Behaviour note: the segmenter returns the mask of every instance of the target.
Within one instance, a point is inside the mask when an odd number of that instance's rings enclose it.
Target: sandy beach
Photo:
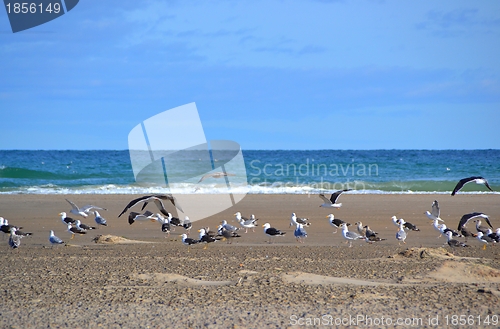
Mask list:
[[[236,226],[233,214],[239,210],[245,217],[255,213],[260,225],[254,232],[243,233],[230,244],[223,242],[187,247],[181,243],[179,235],[185,232],[179,227],[167,238],[158,223],[140,222],[129,225],[126,216],[116,217],[134,196],[128,195],[0,195],[0,215],[34,235],[23,238],[19,249],[11,250],[6,234],[1,244],[0,323],[1,328],[168,328],[290,328],[307,326],[346,327],[399,327],[440,328],[463,324],[485,328],[498,327],[500,287],[500,246],[489,246],[484,250],[477,239],[468,239],[469,248],[453,249],[442,246],[446,241],[431,225],[424,213],[436,199],[441,205],[441,216],[449,227],[455,229],[462,215],[476,211],[488,214],[494,227],[500,227],[500,196],[489,194],[432,195],[428,194],[382,195],[345,194],[341,197],[343,205],[338,211],[320,208],[321,201],[316,195],[248,195],[237,205],[209,218],[194,222],[191,237],[197,237],[197,229],[208,226],[213,230],[224,219]],[[80,205],[93,204],[109,209],[100,213],[110,225],[71,239],[58,214],[70,209],[65,197]],[[388,240],[372,244],[356,240],[350,249],[339,232],[335,234],[325,217],[330,213],[352,224],[360,220]],[[291,212],[310,219],[305,244],[297,243],[289,226]],[[395,237],[397,229],[390,220],[394,214],[420,227],[420,232],[409,232],[406,244],[399,245]],[[270,245],[260,226],[266,222],[288,233]],[[50,229],[67,242],[66,246],[51,246],[48,239]],[[92,240],[99,235],[113,235],[120,243],[96,243]],[[93,215],[81,222],[94,225]],[[146,209],[157,211],[153,204]]]

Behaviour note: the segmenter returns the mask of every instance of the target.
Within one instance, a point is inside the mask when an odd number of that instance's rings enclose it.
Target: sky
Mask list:
[[[150,1],[108,0],[104,1],[81,1],[70,11],[51,22],[13,34],[5,10],[0,8],[0,149],[44,149],[61,150],[128,149],[128,133],[138,124],[150,117],[176,107],[195,101],[207,140],[233,140],[245,149],[500,149],[500,1],[433,1],[225,0],[192,0]]]

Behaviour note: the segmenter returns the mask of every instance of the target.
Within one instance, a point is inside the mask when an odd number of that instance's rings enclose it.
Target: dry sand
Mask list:
[[[134,195],[0,195],[0,215],[34,235],[23,239],[20,249],[10,250],[6,235],[1,243],[0,328],[173,328],[279,328],[308,326],[351,327],[412,327],[443,328],[463,320],[473,327],[498,328],[500,285],[500,246],[488,246],[484,251],[479,241],[469,239],[470,248],[454,249],[442,247],[445,240],[431,226],[424,213],[436,198],[440,202],[442,217],[448,226],[455,229],[462,214],[478,211],[488,213],[495,228],[500,226],[500,195],[352,195],[346,194],[342,196],[343,207],[336,211],[318,207],[321,201],[317,196],[299,195],[248,195],[238,205],[212,217],[193,223],[192,237],[198,228],[209,226],[214,229],[223,218],[235,225],[233,214],[239,210],[245,217],[254,212],[262,226],[267,221],[274,227],[287,231],[287,235],[269,245],[261,227],[228,244],[224,242],[211,243],[206,249],[199,245],[188,248],[180,242],[181,227],[166,238],[157,223],[141,222],[129,225],[126,218],[117,216]],[[110,225],[71,239],[57,214],[69,210],[65,196],[80,205],[89,203],[108,208],[101,212]],[[352,224],[359,220],[366,224],[388,240],[372,244],[357,240],[350,249],[344,242],[340,233],[334,234],[325,216],[330,213]],[[399,246],[394,237],[397,230],[390,219],[394,214],[418,226],[422,231],[409,233],[406,245]],[[306,228],[309,235],[304,244],[296,243],[289,221],[291,212],[310,219],[312,225]],[[69,245],[51,247],[48,241],[49,230],[53,230]],[[92,241],[99,235],[103,235],[103,244]],[[94,224],[92,216],[82,222]],[[153,204],[147,208],[156,212]]]

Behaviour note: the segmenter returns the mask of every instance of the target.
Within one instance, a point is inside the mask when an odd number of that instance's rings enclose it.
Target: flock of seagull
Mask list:
[[[246,234],[250,228],[254,233],[258,219],[252,214],[249,219],[238,212],[233,215],[241,227],[232,226],[223,219],[216,231],[212,231],[207,227],[199,229],[198,239],[189,237],[192,225],[187,215],[182,219],[174,217],[166,209],[163,201],[168,201],[178,209],[182,210],[175,197],[170,194],[154,194],[137,198],[129,202],[118,216],[119,217],[138,204],[142,203],[142,213],[129,211],[128,221],[130,225],[137,221],[147,220],[161,224],[161,230],[168,235],[178,227],[182,227],[186,232],[181,235],[183,244],[189,246],[201,243],[210,243],[222,240],[232,243],[232,239],[241,237],[239,232],[244,230]],[[426,211],[425,215],[432,221],[432,225],[440,234],[438,238],[444,235],[447,239],[447,244],[451,247],[467,247],[467,238],[474,237],[483,243],[485,249],[487,244],[500,242],[500,227],[494,231],[488,215],[478,212],[463,215],[456,230],[449,229],[440,217],[440,208],[437,200],[433,202],[431,211]],[[93,212],[96,226],[92,226],[82,223],[80,219],[74,219],[67,216],[66,212],[60,213],[62,223],[66,226],[66,230],[71,234],[71,240],[76,234],[82,235],[101,226],[107,226],[107,221],[99,214],[98,210],[108,210],[92,205],[78,206],[70,200],[65,199],[71,206],[70,214],[86,218]],[[331,226],[335,228],[334,234],[341,228],[342,235],[351,248],[354,240],[364,240],[369,243],[387,240],[382,238],[367,225],[357,222],[355,224],[356,231],[348,231],[351,224],[337,218],[330,213],[327,217]],[[32,235],[32,233],[21,231],[22,227],[9,224],[8,220],[0,216],[0,230],[4,233],[9,235],[9,246],[13,248],[19,248],[22,237]],[[295,225],[294,236],[299,243],[303,243],[307,235],[306,227],[312,225],[307,218],[301,218],[292,212],[290,219],[290,227]],[[394,225],[398,227],[395,237],[399,243],[406,243],[407,236],[409,231],[420,231],[417,227],[401,218],[393,216],[392,220]],[[341,194],[352,189],[345,189],[333,193],[328,199],[323,193],[318,196],[324,201],[319,207],[330,208],[339,208],[343,205],[337,201]],[[474,176],[460,180],[451,194],[453,196],[467,183],[475,182],[479,184],[484,184],[489,190],[493,191],[484,177]],[[273,243],[275,238],[286,235],[286,232],[273,227],[268,222],[262,225],[265,236],[269,237],[268,243]],[[50,230],[49,242],[53,245],[66,243],[54,234],[54,230]],[[144,210],[148,203],[154,203],[160,211],[156,214]],[[472,233],[466,226],[472,219],[476,224],[476,233]],[[481,226],[483,218],[490,227]],[[464,243],[455,238],[465,238]]]

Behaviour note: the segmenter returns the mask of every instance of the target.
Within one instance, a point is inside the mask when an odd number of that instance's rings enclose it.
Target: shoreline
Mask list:
[[[166,238],[158,223],[140,222],[129,225],[126,218],[117,216],[134,195],[0,195],[0,215],[34,235],[23,239],[19,249],[9,249],[6,236],[0,245],[1,255],[0,310],[2,327],[88,328],[102,326],[110,328],[182,327],[205,328],[297,328],[324,316],[333,319],[365,315],[374,319],[415,317],[424,321],[418,327],[436,328],[447,327],[445,317],[455,314],[475,317],[475,327],[490,328],[492,324],[477,323],[477,319],[500,314],[500,246],[488,246],[485,251],[477,239],[469,239],[469,248],[442,248],[445,238],[440,238],[424,214],[436,198],[440,202],[442,218],[454,229],[463,214],[478,211],[488,214],[494,227],[500,226],[500,205],[498,195],[363,195],[347,194],[341,196],[342,208],[335,210],[320,208],[321,199],[311,195],[248,195],[238,204],[216,215],[193,223],[192,236],[196,236],[198,228],[209,226],[214,229],[223,218],[233,225],[234,212],[241,211],[244,217],[254,213],[260,220],[255,232],[244,233],[231,244],[223,242],[187,247],[180,242],[181,227]],[[100,213],[110,225],[71,239],[57,214],[70,209],[65,197],[80,205],[91,204],[108,208]],[[330,213],[352,224],[361,220],[388,240],[372,244],[356,240],[349,249],[339,232],[335,235],[325,216]],[[309,219],[312,225],[306,228],[308,235],[304,244],[297,243],[289,226],[291,211]],[[394,236],[397,229],[390,219],[394,214],[418,226],[421,231],[408,233],[407,243],[399,245]],[[148,243],[95,244],[91,239],[102,233]],[[266,222],[288,233],[271,245],[260,226]],[[51,247],[47,240],[50,228],[70,245]],[[402,326],[386,323],[375,327],[390,328]],[[333,322],[325,324],[340,327],[350,326]],[[92,215],[83,223],[94,224]],[[146,208],[156,212],[154,204]],[[139,211],[141,206],[135,206],[131,211]],[[351,327],[364,326],[361,321]],[[430,323],[437,317],[438,323]]]

